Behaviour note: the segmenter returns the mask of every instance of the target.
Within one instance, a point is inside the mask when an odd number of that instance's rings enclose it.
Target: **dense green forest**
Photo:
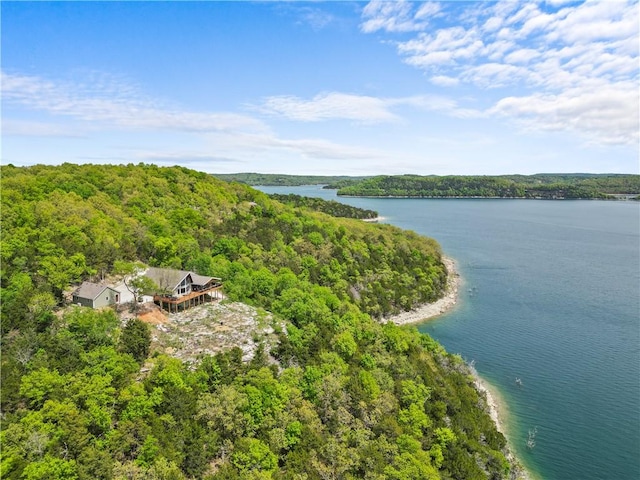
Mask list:
[[[107,166],[65,164],[61,166],[1,167],[2,237],[1,306],[2,310],[1,477],[8,479],[422,479],[508,479],[518,470],[505,459],[506,440],[496,429],[463,361],[417,330],[378,323],[375,319],[442,296],[447,274],[437,242],[387,225],[374,225],[286,205],[244,185],[226,182],[192,170],[141,165]],[[228,298],[268,309],[284,323],[272,352],[260,348],[252,360],[244,364],[238,347],[191,364],[149,350],[150,327],[135,318],[123,321],[111,310],[99,311],[65,305],[64,293],[81,281],[112,274],[117,261],[188,269],[222,278]]]
[[[324,188],[338,190],[338,195],[351,196],[438,197],[483,197],[506,198],[568,199],[614,199],[618,195],[640,195],[640,175],[614,174],[591,174],[583,173],[485,176],[429,176],[407,175],[383,176],[316,176],[246,173],[213,175],[225,181],[233,181],[250,185],[281,186],[324,185]]]
[[[616,194],[640,194],[640,175],[597,174],[539,174],[530,176],[518,175],[494,176],[419,176],[413,175],[391,176],[380,176],[363,180],[347,186],[333,185],[339,187],[338,195],[353,196],[378,196],[431,198],[436,197],[475,197],[565,199],[614,199]]]
[[[237,173],[233,174],[212,174],[217,178],[230,182],[237,182],[255,186],[292,186],[311,185],[334,184],[338,182],[346,182],[349,184],[370,177],[358,176],[333,176],[301,175],[269,174],[255,173]]]
[[[374,219],[378,217],[378,212],[371,210],[354,207],[332,200],[328,201],[320,198],[308,197],[292,194],[269,194],[270,198],[274,199],[282,203],[296,207],[304,207],[314,211],[322,212],[330,215],[336,217],[363,219]]]

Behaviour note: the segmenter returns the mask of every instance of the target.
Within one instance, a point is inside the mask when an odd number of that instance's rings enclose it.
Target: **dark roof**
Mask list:
[[[192,282],[196,285],[204,286],[205,285],[212,281],[220,281],[221,279],[216,277],[212,277],[199,275],[192,272],[191,274],[192,280]]]
[[[74,292],[74,295],[82,298],[94,300],[96,298],[106,289],[110,289],[118,293],[118,291],[104,284],[99,284],[88,282],[83,282],[79,288]]]
[[[152,280],[162,289],[166,289],[173,291],[183,280],[187,276],[192,272],[165,268],[159,268],[151,267],[143,274]]]
[[[162,289],[166,289],[172,291],[189,275],[191,278],[191,282],[196,285],[200,285],[204,286],[213,280],[219,281],[221,279],[214,277],[202,276],[190,271],[179,270],[164,268],[151,267],[143,274],[152,280]]]

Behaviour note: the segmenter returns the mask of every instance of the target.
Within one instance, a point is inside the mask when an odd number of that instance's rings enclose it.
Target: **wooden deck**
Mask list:
[[[223,285],[219,284],[206,289],[197,291],[192,291],[191,293],[178,297],[159,295],[154,295],[153,300],[163,309],[167,309],[171,314],[194,306],[220,299],[222,297],[221,290]]]

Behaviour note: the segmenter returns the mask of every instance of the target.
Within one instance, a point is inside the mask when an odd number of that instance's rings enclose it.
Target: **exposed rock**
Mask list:
[[[237,302],[229,302],[223,301],[194,307],[179,313],[169,314],[158,309],[147,308],[138,317],[150,325],[152,336],[151,350],[167,354],[188,362],[196,362],[199,356],[207,354],[211,355],[237,347],[242,348],[244,361],[251,360],[259,344],[264,343],[267,354],[277,343],[275,329],[285,327],[278,325],[271,313]]]

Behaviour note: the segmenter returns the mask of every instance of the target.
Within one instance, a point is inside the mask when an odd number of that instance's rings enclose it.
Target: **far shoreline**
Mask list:
[[[589,197],[526,197],[511,197],[489,196],[426,196],[404,195],[348,195],[342,194],[340,195],[336,193],[336,198],[356,198],[379,199],[414,199],[435,200],[439,199],[452,200],[505,200],[538,200],[561,201],[583,200],[592,201],[599,200],[606,201],[637,202],[639,195],[631,194],[611,198]]]

